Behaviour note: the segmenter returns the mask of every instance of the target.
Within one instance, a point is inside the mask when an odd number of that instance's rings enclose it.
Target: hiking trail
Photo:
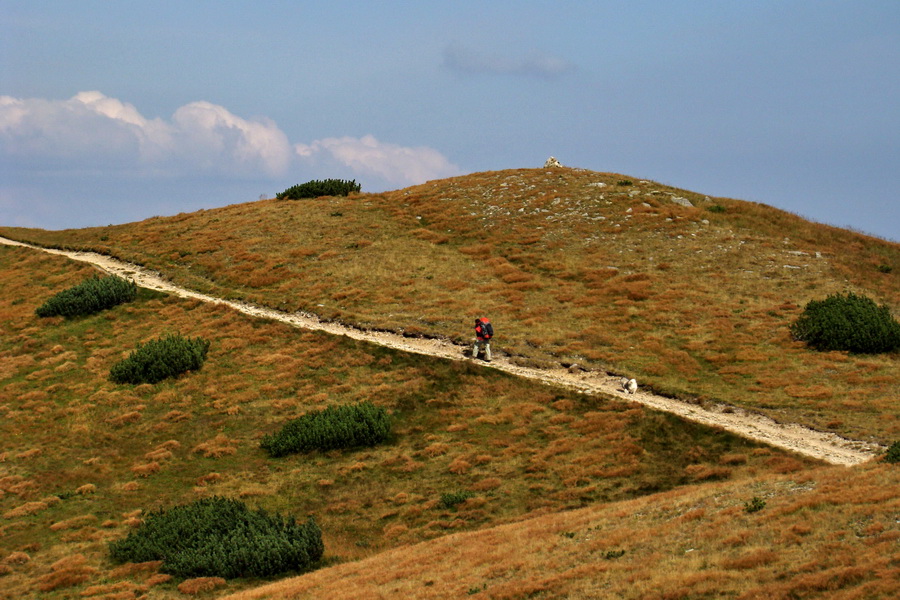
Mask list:
[[[496,353],[491,363],[476,362],[484,366],[552,385],[561,386],[590,394],[601,394],[639,403],[653,409],[670,413],[692,421],[721,428],[747,438],[833,464],[854,465],[873,459],[885,450],[874,443],[846,439],[832,433],[818,431],[796,424],[779,423],[768,417],[726,405],[702,406],[654,394],[639,388],[635,394],[627,394],[621,389],[620,377],[601,372],[579,370],[572,372],[565,368],[542,369],[516,365]],[[94,252],[56,250],[19,242],[0,237],[0,244],[25,247],[91,264],[105,272],[133,280],[139,286],[205,302],[225,305],[246,315],[271,319],[299,328],[322,331],[373,343],[403,351],[454,360],[473,360],[462,353],[469,347],[442,340],[406,337],[395,333],[364,330],[321,320],[314,314],[301,312],[289,313],[237,301],[225,300],[183,288],[168,281],[159,273]]]

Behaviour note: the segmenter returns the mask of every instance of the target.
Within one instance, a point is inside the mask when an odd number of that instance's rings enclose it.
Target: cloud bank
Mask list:
[[[133,105],[95,91],[79,93],[67,100],[23,99],[0,95],[0,160],[20,170],[61,174],[68,172],[104,174],[131,174],[153,177],[188,177],[200,174],[227,178],[279,179],[324,163],[362,178],[373,176],[393,185],[404,186],[457,174],[461,171],[436,150],[426,147],[407,147],[381,142],[372,136],[330,138],[293,145],[274,122],[266,118],[244,119],[222,107],[202,100],[178,108],[169,120],[145,118]]]
[[[460,174],[460,169],[451,163],[441,154],[435,150],[427,147],[406,147],[380,142],[370,134],[360,138],[346,137],[321,139],[309,145],[298,144],[294,147],[297,155],[304,158],[325,155],[363,176],[368,175],[374,176],[394,185],[400,186],[424,182],[431,179],[442,178]]]

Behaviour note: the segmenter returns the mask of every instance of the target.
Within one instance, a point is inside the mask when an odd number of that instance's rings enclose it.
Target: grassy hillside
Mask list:
[[[468,342],[473,316],[489,315],[497,329],[496,348],[525,364],[576,364],[631,375],[661,392],[698,402],[725,402],[849,437],[888,443],[900,437],[900,373],[896,356],[855,356],[840,352],[816,353],[793,341],[788,329],[808,301],[851,290],[900,312],[900,244],[814,223],[765,205],[702,195],[620,175],[573,169],[525,169],[483,173],[433,182],[393,192],[301,201],[262,201],[123,225],[56,232],[0,228],[1,235],[43,244],[96,250],[155,269],[184,285],[224,297],[244,299],[289,311],[300,309],[357,325]]]
[[[683,487],[733,481],[737,488],[714,488],[738,504],[748,500],[749,482],[783,473],[807,482],[810,461],[613,399],[582,395],[524,381],[470,363],[431,359],[242,316],[230,310],[142,290],[135,301],[92,316],[73,319],[39,318],[33,312],[48,297],[89,277],[93,272],[82,265],[22,248],[0,246],[0,509],[0,596],[12,598],[181,598],[177,582],[160,573],[158,564],[118,565],[109,562],[106,543],[124,536],[150,511],[213,495],[244,499],[249,505],[300,517],[315,515],[324,532],[327,564],[339,564],[454,533],[478,530],[588,506],[637,498]],[[392,411],[396,425],[391,443],[363,451],[317,453],[271,460],[258,446],[261,437],[311,409],[367,399]],[[152,385],[118,385],[108,380],[109,368],[138,345],[169,332],[212,342],[203,369]],[[471,497],[456,508],[441,507],[442,494],[463,491]],[[265,582],[241,580],[228,582],[218,593],[238,591]]]
[[[604,598],[651,600],[704,598],[753,600],[895,598],[900,582],[897,515],[900,510],[900,468],[888,465],[868,465],[852,469],[830,467],[787,476],[770,476],[745,481],[686,487],[642,498],[542,516],[472,533],[454,534],[411,547],[402,547],[356,563],[344,564],[229,596],[225,600],[271,600],[288,597],[351,600],[362,598],[465,598],[503,600],[526,598],[582,600]],[[744,498],[760,498],[766,505],[758,512],[747,512]]]

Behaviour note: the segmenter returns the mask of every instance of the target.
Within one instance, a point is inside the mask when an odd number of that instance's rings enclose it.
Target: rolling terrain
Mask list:
[[[900,305],[900,244],[814,223],[764,205],[699,194],[621,175],[563,168],[488,172],[433,182],[393,192],[303,201],[268,200],[122,225],[56,232],[0,228],[0,236],[52,247],[95,251],[156,271],[176,285],[217,297],[244,301],[286,312],[300,311],[354,327],[469,343],[472,318],[489,315],[498,328],[497,349],[516,363],[539,367],[577,366],[630,376],[659,392],[691,402],[731,405],[850,438],[887,444],[900,434],[896,358],[811,352],[790,338],[789,327],[808,301],[851,290],[897,310]]]
[[[639,378],[644,392],[703,409],[763,415],[860,442],[859,449],[892,443],[899,429],[897,357],[814,353],[790,339],[787,328],[808,300],[853,289],[895,308],[900,304],[900,246],[890,242],[813,223],[762,205],[704,196],[618,175],[571,169],[534,169],[475,174],[387,193],[302,201],[263,201],[124,225],[55,232],[0,228],[6,238],[76,251],[91,251],[143,266],[170,286],[250,304],[259,314],[143,288],[136,301],[89,317],[39,319],[33,309],[49,296],[90,276],[91,266],[28,248],[1,245],[0,435],[0,584],[8,598],[179,598],[187,592],[152,564],[116,566],[106,555],[106,543],[125,535],[148,510],[219,494],[301,518],[314,514],[325,532],[326,560],[320,571],[277,582],[231,580],[208,594],[217,597],[604,597],[881,598],[898,589],[900,492],[897,467],[873,459],[852,468],[835,466],[654,410],[611,391],[564,385],[566,375],[581,380],[623,374]],[[270,459],[258,447],[260,437],[308,410],[367,398],[393,411],[396,438],[381,448]],[[210,357],[202,370],[153,385],[117,385],[108,380],[109,367],[140,343],[170,331],[210,339]],[[460,358],[474,315],[497,323],[498,369]],[[326,332],[337,326],[447,350],[435,357]],[[323,331],[300,330],[275,318],[302,311]],[[505,369],[559,374],[551,386],[508,373]],[[459,507],[442,507],[440,495],[460,490],[470,495]]]
[[[885,449],[877,444],[848,440],[830,433],[819,432],[796,424],[781,424],[761,415],[728,407],[705,407],[645,391],[626,393],[619,378],[606,373],[593,373],[580,368],[538,368],[519,365],[501,358],[492,362],[491,367],[522,377],[570,388],[587,393],[624,394],[629,400],[700,423],[721,428],[748,438],[834,464],[852,465],[867,461],[883,453]],[[92,252],[42,249],[47,252],[64,256],[96,266],[105,273],[114,274],[134,281],[143,288],[165,292],[214,304],[222,304],[247,315],[279,321],[302,329],[324,331],[334,335],[341,335],[408,352],[457,360],[471,353],[469,347],[433,338],[413,337],[382,331],[363,330],[334,322],[326,322],[308,313],[287,313],[238,301],[228,301],[182,288],[141,267]],[[27,246],[1,237],[0,244]]]

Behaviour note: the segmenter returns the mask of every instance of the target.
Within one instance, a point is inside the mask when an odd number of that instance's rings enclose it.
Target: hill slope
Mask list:
[[[527,521],[474,532],[449,535],[420,545],[400,548],[356,563],[341,565],[228,596],[224,600],[256,600],[286,598],[324,598],[346,600],[363,598],[448,599],[469,597],[494,599],[539,598],[594,599],[739,598],[744,600],[894,598],[900,583],[900,554],[896,551],[900,531],[895,518],[900,510],[900,468],[870,465],[852,470],[833,468],[808,471],[801,476],[775,476],[742,483],[714,484],[684,488],[639,499],[541,516]],[[766,506],[758,512],[747,512],[743,498],[762,498]]]
[[[537,368],[515,364],[506,358],[496,356],[489,367],[522,377],[588,393],[621,396],[631,401],[699,423],[720,428],[747,438],[833,464],[852,465],[867,461],[884,453],[885,448],[876,444],[844,439],[831,433],[819,432],[797,424],[780,424],[764,416],[726,406],[701,406],[653,393],[643,389],[630,394],[624,390],[620,378],[596,371],[592,372],[579,368]],[[327,332],[373,343],[402,351],[461,361],[471,350],[468,344],[462,346],[441,339],[405,336],[385,331],[365,330],[334,322],[325,322],[314,315],[300,312],[288,313],[234,300],[224,300],[180,287],[139,266],[92,252],[40,248],[0,237],[0,244],[25,246],[97,266],[105,272],[132,280],[143,288],[164,292],[217,305],[221,304],[247,315],[269,319],[307,330]]]
[[[694,596],[783,597],[889,597],[897,582],[897,468],[877,463],[851,469],[818,467],[808,460],[608,397],[539,385],[464,362],[427,358],[240,315],[228,309],[142,290],[136,302],[81,320],[37,319],[33,311],[46,297],[89,276],[87,267],[22,248],[0,247],[0,436],[9,441],[0,454],[0,570],[4,593],[13,597],[182,597],[156,564],[109,564],[105,544],[124,535],[149,510],[219,493],[301,518],[314,513],[325,531],[328,569],[246,595],[259,598],[315,590],[322,596],[497,597]],[[896,358],[814,354],[792,342],[784,331],[806,299],[849,287],[897,307],[896,278],[878,265],[896,265],[898,245],[812,224],[763,206],[699,196],[614,175],[566,169],[477,174],[385,194],[300,202],[265,201],[115,227],[60,232],[2,229],[2,235],[62,246],[93,248],[152,267],[192,288],[288,310],[305,308],[337,321],[468,343],[471,317],[486,311],[501,328],[498,351],[514,365],[626,372],[694,402],[722,400],[777,415],[884,442],[896,435]],[[391,410],[399,424],[392,444],[368,450],[268,459],[257,446],[261,436],[309,409],[367,398]],[[138,344],[170,331],[211,339],[210,358],[201,371],[153,385],[121,386],[107,381],[110,366]],[[461,491],[472,496],[454,510],[440,506],[441,494]],[[237,579],[213,595],[242,591],[258,582]],[[744,507],[754,496],[766,501],[763,510],[749,514]]]
[[[852,438],[889,444],[900,432],[898,357],[814,353],[791,340],[788,328],[808,301],[850,289],[896,309],[900,306],[900,245],[814,223],[764,205],[706,196],[613,174],[573,169],[525,169],[474,174],[387,193],[302,201],[263,201],[119,226],[52,232],[0,228],[0,235],[43,244],[96,250],[157,270],[181,285],[218,296],[241,299],[286,311],[302,310],[352,325],[468,342],[473,316],[489,315],[498,328],[497,347],[514,361],[531,367],[571,365],[634,376],[657,391],[697,403],[723,403]]]
[[[36,317],[33,310],[48,297],[92,275],[92,268],[28,249],[0,246],[0,489],[0,597],[20,598],[123,597],[172,598],[177,583],[159,572],[160,564],[120,565],[110,563],[106,544],[127,534],[147,512],[214,495],[240,498],[254,506],[302,518],[314,514],[323,529],[328,563],[346,562],[460,531],[473,530],[598,503],[638,497],[680,486],[782,473],[802,474],[812,461],[608,397],[552,388],[469,363],[417,356],[350,339],[296,329],[270,320],[246,317],[227,308],[140,289],[138,300],[95,315],[68,320]],[[271,460],[259,447],[260,438],[310,410],[365,399],[389,409],[395,421],[395,438],[387,445],[361,451],[316,453]],[[211,340],[208,360],[201,370],[152,385],[119,385],[108,380],[111,367],[140,344],[170,332]],[[443,493],[471,494],[465,505],[453,510],[440,505]],[[254,585],[255,581],[229,581],[230,592]]]

